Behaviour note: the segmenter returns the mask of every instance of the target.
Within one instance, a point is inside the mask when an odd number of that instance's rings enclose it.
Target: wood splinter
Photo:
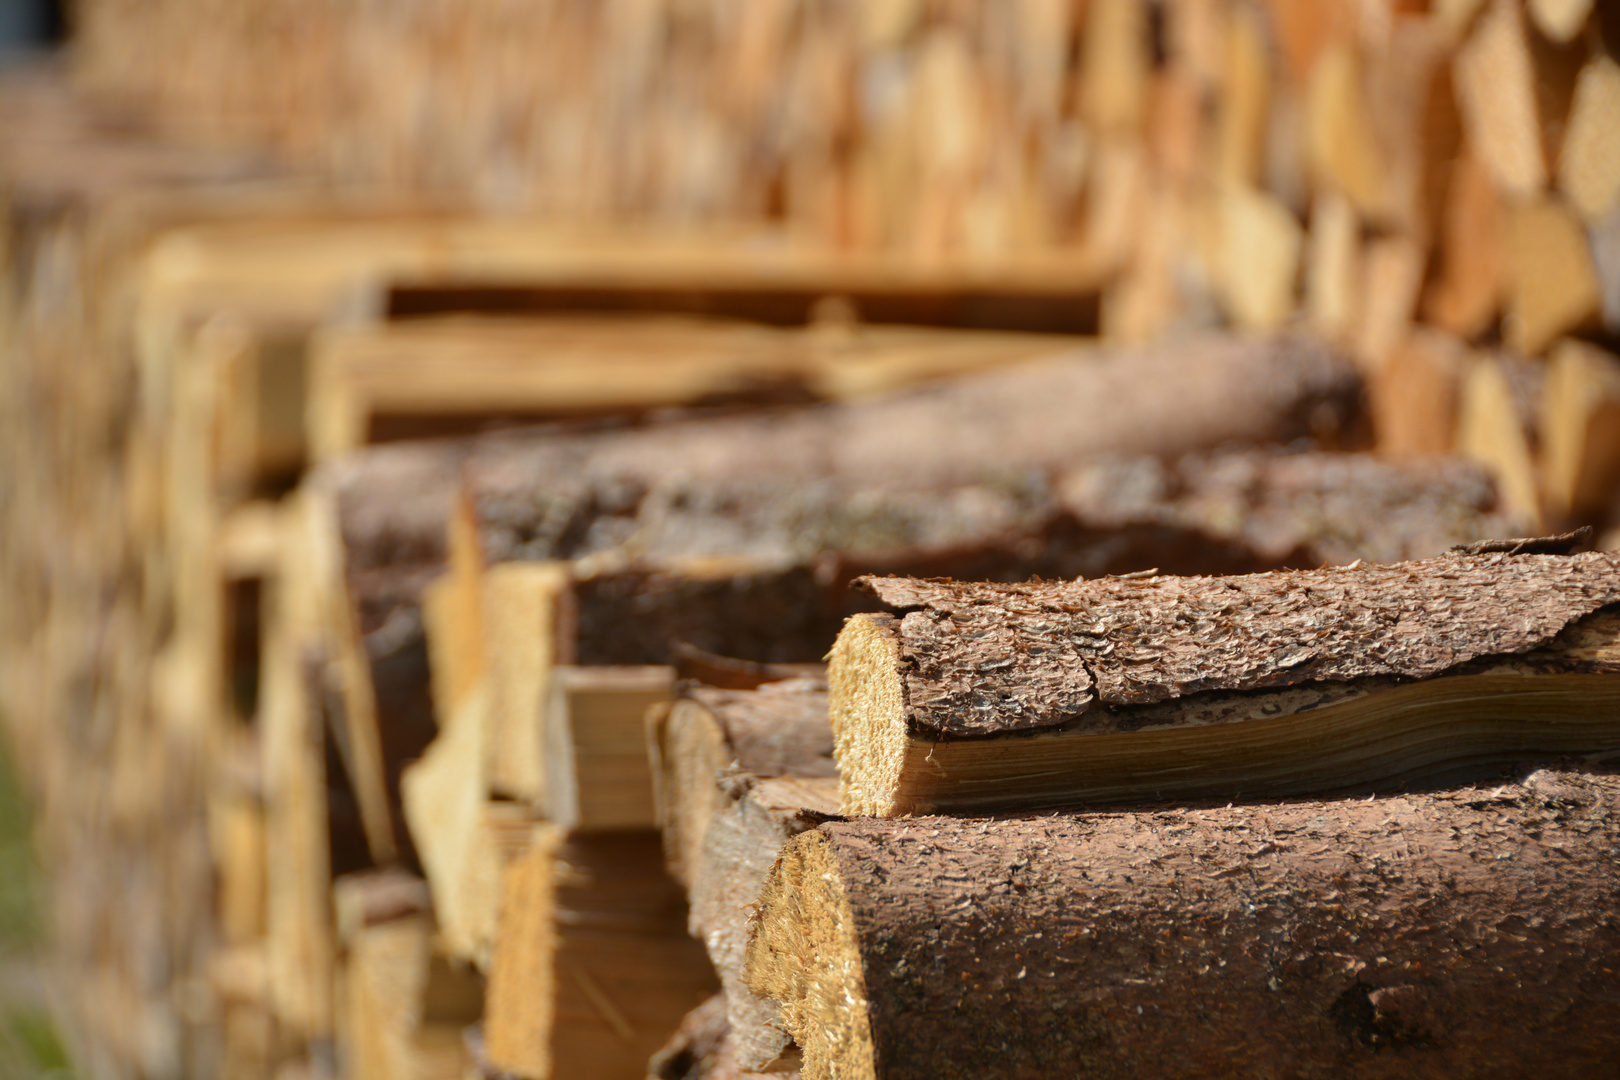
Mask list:
[[[1167,577],[997,584],[868,577],[863,584],[902,615],[861,615],[849,619],[830,656],[830,704],[844,813],[884,816],[931,812],[1054,808],[1108,802],[1190,798],[1253,799],[1431,783],[1534,756],[1620,754],[1620,601],[1620,554],[1512,555],[1493,550],[1401,563],[1223,577]]]

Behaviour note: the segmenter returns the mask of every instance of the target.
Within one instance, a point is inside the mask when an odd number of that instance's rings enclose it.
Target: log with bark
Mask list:
[[[1620,928],[1613,911],[1620,880],[1620,777],[1543,769],[1519,781],[1368,800],[1105,813],[992,821],[948,818],[833,822],[795,838],[771,873],[748,952],[749,978],[757,991],[778,1001],[805,1054],[806,1078],[1325,1075],[1352,1077],[1592,1076],[1605,1072],[1620,1046],[1620,1001],[1609,974],[1620,959]]]
[[[557,665],[644,665],[670,662],[678,644],[758,662],[812,661],[824,655],[845,617],[862,609],[847,583],[861,573],[905,573],[987,580],[1089,576],[1154,568],[1190,573],[1221,573],[1433,554],[1454,543],[1505,533],[1489,485],[1478,471],[1449,462],[1390,463],[1355,455],[1234,451],[1164,462],[1148,457],[1111,457],[932,490],[888,489],[834,477],[813,484],[749,479],[701,486],[675,470],[662,479],[623,485],[588,462],[589,448],[670,440],[666,432],[616,434],[378,448],[319,474],[338,510],[353,614],[336,612],[332,632],[345,646],[345,698],[354,746],[364,746],[369,723],[381,779],[358,787],[393,792],[401,763],[420,754],[434,730],[421,592],[450,563],[447,536],[459,476],[470,473],[456,610],[474,613],[444,630],[473,655],[466,681],[487,678],[496,743],[506,750],[491,763],[495,791],[538,803],[549,798],[543,764],[549,672]]]
[[[1470,548],[1414,562],[1227,577],[1128,577],[1060,583],[991,584],[887,578],[863,582],[899,614],[858,615],[848,622],[830,656],[831,705],[845,813],[890,815],[944,810],[1051,808],[1101,801],[1183,798],[1260,798],[1419,783],[1536,754],[1620,754],[1620,554],[1524,554],[1567,547],[1569,537]]]
[[[780,1060],[797,1054],[775,1005],[750,992],[743,969],[749,914],[773,862],[787,841],[837,811],[837,788],[824,681],[798,678],[739,692],[688,686],[673,706],[649,713],[649,735],[655,767],[666,856],[675,875],[687,883],[691,933],[704,942],[725,991],[729,1058],[742,1069],[780,1068]]]

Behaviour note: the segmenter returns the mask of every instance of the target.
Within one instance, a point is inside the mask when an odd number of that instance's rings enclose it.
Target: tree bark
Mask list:
[[[1610,973],[1619,962],[1620,778],[1542,770],[1517,783],[1380,799],[990,821],[934,818],[833,822],[793,840],[770,875],[747,958],[751,986],[777,1001],[804,1051],[806,1080],[829,1078],[1327,1076],[1356,1078],[1590,1076],[1606,1072],[1620,1046],[1620,997]]]
[[[1552,555],[1458,552],[1409,563],[1213,578],[1155,577],[999,585],[869,578],[866,585],[903,614],[851,618],[834,649],[829,675],[845,812],[895,814],[938,808],[1048,807],[1124,798],[1280,796],[1420,780],[1452,767],[1499,764],[1520,754],[1620,752],[1620,726],[1612,721],[1620,690],[1620,613],[1600,611],[1620,601],[1620,554]]]

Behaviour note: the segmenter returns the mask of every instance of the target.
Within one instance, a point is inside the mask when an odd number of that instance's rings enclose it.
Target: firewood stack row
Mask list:
[[[1491,462],[1515,506],[1554,527],[1612,518],[1613,465],[1588,459],[1566,433],[1608,426],[1620,383],[1612,354],[1568,341],[1609,342],[1620,329],[1620,16],[1587,0],[1286,3],[1281,0],[1036,0],[1014,4],[841,3],[641,4],[590,8],[540,1],[488,11],[462,4],[393,5],[386,9],[274,0],[215,8],[179,0],[154,5],[105,0],[81,5],[80,84],[116,102],[146,101],[177,128],[265,140],[325,177],[456,205],[604,220],[765,222],[842,250],[898,252],[923,262],[956,256],[998,273],[1036,255],[1059,256],[1099,299],[1093,320],[1105,335],[1135,342],[1219,323],[1267,330],[1301,318],[1357,355],[1373,385],[1386,445],[1407,453],[1461,449]],[[1520,372],[1516,356],[1545,360]]]
[[[1615,1009],[1596,988],[1613,962],[1613,781],[1592,765],[1616,754],[1613,558],[1578,538],[1502,542],[1592,524],[1599,549],[1620,541],[1620,85],[1613,14],[1582,3],[1290,4],[1234,0],[989,4],[347,5],[82,2],[70,68],[11,70],[0,83],[0,187],[6,194],[0,565],[0,704],[50,877],[58,1010],[81,1072],[99,1078],[734,1077],[1205,1072],[1465,1075],[1556,1056],[1586,1076],[1612,1056]]]

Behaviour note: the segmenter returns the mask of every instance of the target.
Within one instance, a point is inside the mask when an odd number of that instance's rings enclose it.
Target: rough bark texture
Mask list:
[[[826,683],[808,679],[798,679],[764,685],[755,691],[722,691],[700,686],[688,692],[710,710],[724,733],[733,769],[757,777],[836,777],[837,769],[832,757],[832,733],[827,717]]]
[[[1351,421],[1359,406],[1360,383],[1351,364],[1301,337],[1256,341],[1227,337],[1150,350],[1097,350],[1004,369],[866,402],[812,408],[771,415],[745,415],[697,423],[662,425],[545,445],[493,439],[468,469],[492,525],[504,518],[516,546],[548,539],[566,526],[569,491],[596,487],[604,501],[621,505],[653,482],[677,475],[700,490],[750,475],[786,481],[860,477],[867,486],[902,492],[963,486],[1032,469],[1047,469],[1106,452],[1173,456],[1230,442],[1285,442],[1301,436],[1332,434]],[[618,481],[618,492],[597,485],[609,477]]]
[[[1620,994],[1612,974],[1620,960],[1620,778],[1540,770],[1522,781],[1423,796],[995,821],[938,818],[830,823],[793,841],[768,886],[748,962],[754,986],[788,993],[809,1078],[1100,1077],[1585,1077],[1607,1074],[1620,1047]],[[793,865],[835,875],[848,926],[824,905],[795,911]],[[826,986],[854,991],[849,1004],[816,1013],[811,999]],[[828,1059],[828,1046],[862,1047],[860,1023],[868,1026],[870,1060]]]
[[[1570,556],[1459,553],[1406,563],[1210,578],[1159,577],[1046,583],[994,584],[871,578],[866,583],[885,603],[906,612],[895,624],[908,730],[954,736],[984,736],[1081,725],[1094,702],[1115,707],[1145,706],[1203,692],[1252,690],[1383,677],[1417,679],[1435,676],[1480,658],[1522,653],[1546,643],[1574,621],[1620,599],[1620,555],[1596,552]]]

